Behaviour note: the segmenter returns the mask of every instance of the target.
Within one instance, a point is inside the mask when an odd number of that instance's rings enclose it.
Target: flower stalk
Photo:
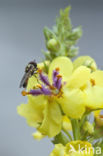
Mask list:
[[[73,134],[74,140],[79,140],[80,138],[80,132],[79,121],[76,119],[71,119],[72,128],[73,130]]]

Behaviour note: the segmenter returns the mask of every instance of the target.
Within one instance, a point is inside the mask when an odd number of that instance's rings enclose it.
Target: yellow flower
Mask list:
[[[101,71],[97,70],[93,72],[93,69],[91,73],[91,69],[83,65],[79,66],[73,71],[68,73],[72,73],[71,74],[70,76],[69,74],[67,79],[65,74],[66,85],[63,89],[63,97],[60,97],[58,100],[59,104],[60,103],[63,110],[66,114],[67,115],[72,118],[81,118],[84,112],[88,109],[93,110],[103,108],[103,97],[102,99],[103,93],[103,71]],[[52,69],[54,64],[55,67],[55,65],[58,66],[58,62],[59,58],[54,60],[56,61],[54,62],[53,60],[52,65]],[[62,67],[63,68],[64,66],[64,71],[62,72],[65,72],[65,70],[69,71],[70,65],[68,69],[66,68],[66,64],[64,65],[63,63]],[[80,57],[77,61],[79,65],[80,65],[78,61],[80,59],[81,62],[81,58]],[[63,62],[64,58],[61,58]],[[83,60],[86,59],[85,57]],[[88,56],[87,58],[89,58]],[[71,65],[72,67],[72,64]]]
[[[87,67],[83,65],[73,70],[73,64],[69,58],[61,56],[53,60],[49,66],[49,70],[48,74],[49,80],[47,79],[47,75],[43,75],[41,69],[39,72],[40,80],[42,80],[41,85],[40,85],[35,77],[31,77],[29,80],[28,84],[27,89],[28,92],[24,92],[23,94],[28,95],[28,103],[26,104],[22,104],[22,105],[18,107],[18,113],[22,116],[26,118],[28,124],[33,127],[37,128],[37,130],[46,136],[53,137],[58,134],[61,130],[62,126],[62,118],[61,107],[63,111],[68,117],[69,117],[77,119],[82,117],[82,116],[87,109],[91,109],[89,110],[103,108],[103,88],[102,86],[103,82],[101,76],[103,75],[102,71],[92,71]],[[46,84],[45,86],[43,85]]]
[[[26,118],[28,125],[36,128],[44,135],[48,135],[49,137],[53,137],[59,133],[61,129],[62,117],[60,108],[58,104],[53,100],[54,101],[49,101],[46,97],[42,96],[32,97],[31,95],[29,96],[28,97],[28,104],[23,104],[20,106],[18,106],[18,110],[17,108],[19,115],[20,115]]]
[[[63,88],[63,96],[56,100],[60,103],[60,104],[64,112],[67,115],[72,118],[81,118],[83,114],[86,110],[88,108],[92,110],[93,109],[95,109],[102,108],[103,104],[102,93],[103,95],[103,90],[102,86],[103,82],[102,81],[103,79],[99,77],[103,76],[102,72],[95,71],[96,69],[96,65],[94,60],[88,56],[86,57],[81,57],[77,59],[74,63],[73,65],[71,61],[66,61],[69,60],[69,59],[65,57],[59,57],[52,61],[51,65],[50,63],[49,74],[49,78],[51,78],[51,74],[53,70],[57,67],[61,68],[60,69],[60,72],[63,77],[63,79],[66,83],[66,84]],[[86,61],[88,60],[92,61],[91,66],[92,64],[92,71],[90,67],[86,66],[85,66],[84,62]],[[95,69],[93,73],[93,68],[95,65]],[[76,70],[73,70],[73,66],[74,64],[74,69]],[[67,64],[67,62],[71,62]]]
[[[28,125],[33,127],[37,128],[38,131],[44,135],[49,137],[53,137],[57,135],[61,130],[62,126],[62,115],[60,107],[57,101],[56,100],[61,92],[62,94],[61,89],[62,86],[61,81],[61,76],[58,74],[57,73],[57,77],[55,76],[55,72],[58,73],[58,72],[58,69],[54,71],[54,69],[51,69],[52,67],[51,65],[50,69],[50,70],[52,70],[51,78],[53,73],[54,74],[54,78],[53,82],[55,83],[58,82],[60,83],[58,83],[54,85],[58,85],[54,87],[51,83],[50,85],[47,79],[47,76],[42,74],[40,70],[40,80],[41,78],[43,82],[46,83],[46,87],[43,86],[39,84],[38,83],[37,79],[35,77],[31,77],[28,82],[27,90],[28,92],[23,91],[23,95],[28,95],[28,102],[27,104],[23,104],[20,106],[18,106],[17,110],[19,114],[20,115],[26,118]],[[69,75],[65,72],[64,73],[63,68],[61,62],[57,67],[59,67],[62,75],[63,75],[63,79],[64,78]],[[70,64],[72,64],[70,60],[65,57],[64,60],[64,66],[68,66],[68,68]],[[38,89],[37,90],[38,84],[40,88]],[[36,93],[35,96],[33,96],[34,92]],[[40,95],[36,96],[37,93],[38,95],[38,91]],[[56,80],[54,79],[57,78]],[[55,67],[56,69],[56,65]],[[58,81],[60,80],[60,82]],[[36,87],[36,91],[35,89]],[[60,59],[61,61],[61,58]],[[71,69],[72,71],[72,68]],[[49,74],[50,76],[50,73]],[[70,73],[69,74],[70,76]],[[29,92],[30,91],[32,92]]]
[[[77,119],[82,117],[82,116],[85,111],[84,99],[84,95],[80,89],[76,89],[70,90],[67,88],[63,91],[63,99],[62,97],[58,99],[58,101],[61,105],[61,106],[63,110],[65,114],[66,112],[66,115],[72,118],[77,118]]]
[[[103,71],[101,70],[96,70],[96,71],[91,73],[91,79],[93,79],[94,80],[96,85],[102,87],[103,87]]]
[[[51,65],[50,63],[49,73],[49,77],[51,77],[52,70],[53,70],[57,67],[61,68],[60,69],[60,74],[62,75],[63,79],[66,83],[64,87],[63,88],[63,93],[62,97],[58,98],[57,100],[61,106],[65,114],[66,113],[69,117],[76,118],[81,118],[81,117],[85,111],[84,100],[84,95],[80,89],[86,82],[89,78],[90,72],[90,70],[84,66],[80,67],[81,68],[76,70],[78,71],[73,72],[73,65],[69,58],[63,57],[59,57],[52,61]],[[86,72],[87,74],[84,78],[84,79],[81,78]]]
[[[86,88],[84,91],[86,97],[85,100],[86,98],[85,103],[87,108],[92,109],[97,109],[101,108],[102,110],[103,106],[103,97],[102,99],[103,95],[103,71],[97,70],[93,72],[92,72],[90,76],[90,81],[91,83],[90,87]]]
[[[84,141],[81,141],[77,140],[79,141],[74,141],[70,142],[65,146],[64,146],[61,144],[56,144],[54,149],[50,155],[51,156],[93,156],[93,149],[92,145],[88,142]]]
[[[88,88],[84,91],[85,95],[85,106],[89,109],[95,109],[93,110],[101,108],[102,110],[103,106],[103,97],[102,99],[103,95],[103,88],[98,86],[94,86],[90,88]]]
[[[49,98],[49,97],[43,95],[37,96],[28,95],[28,103],[26,104],[21,104],[21,105],[17,107],[18,114],[26,118],[28,125],[33,127],[37,128],[39,132],[43,135],[50,137],[53,137],[59,133],[61,129],[62,125],[62,116],[60,108],[58,104],[53,98]],[[33,89],[33,87],[37,86],[38,82],[36,78],[33,76],[29,79],[27,89],[28,91],[32,89]],[[43,64],[39,64],[39,66],[43,68]]]

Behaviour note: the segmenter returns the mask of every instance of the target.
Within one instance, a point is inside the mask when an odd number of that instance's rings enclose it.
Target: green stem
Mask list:
[[[82,128],[84,123],[85,123],[87,116],[87,114],[84,114],[80,122],[80,128]]]
[[[63,132],[67,135],[70,141],[72,141],[72,137],[68,131],[67,131],[63,128],[62,127]]]
[[[72,128],[73,132],[74,140],[79,140],[80,138],[80,130],[79,123],[77,119],[71,119]]]

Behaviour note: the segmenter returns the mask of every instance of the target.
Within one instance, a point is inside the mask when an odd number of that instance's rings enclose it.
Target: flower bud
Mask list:
[[[81,27],[76,27],[78,28],[73,29],[72,34],[68,37],[72,40],[76,40],[79,39],[82,35],[82,31]]]
[[[55,39],[54,38],[50,39],[47,43],[47,47],[50,51],[55,52],[57,52],[58,51],[60,47],[59,42]]]
[[[32,134],[32,135],[34,138],[35,139],[39,141],[45,137],[44,135],[43,135],[38,131]]]
[[[84,131],[88,132],[89,134],[93,134],[94,132],[94,128],[92,123],[91,125],[91,123],[87,121],[85,122],[83,127]]]

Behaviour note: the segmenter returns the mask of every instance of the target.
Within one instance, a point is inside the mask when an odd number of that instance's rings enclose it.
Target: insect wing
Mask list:
[[[27,82],[30,75],[30,71],[27,73],[25,73],[20,83],[20,87],[19,85],[20,88],[24,86],[23,85]]]

